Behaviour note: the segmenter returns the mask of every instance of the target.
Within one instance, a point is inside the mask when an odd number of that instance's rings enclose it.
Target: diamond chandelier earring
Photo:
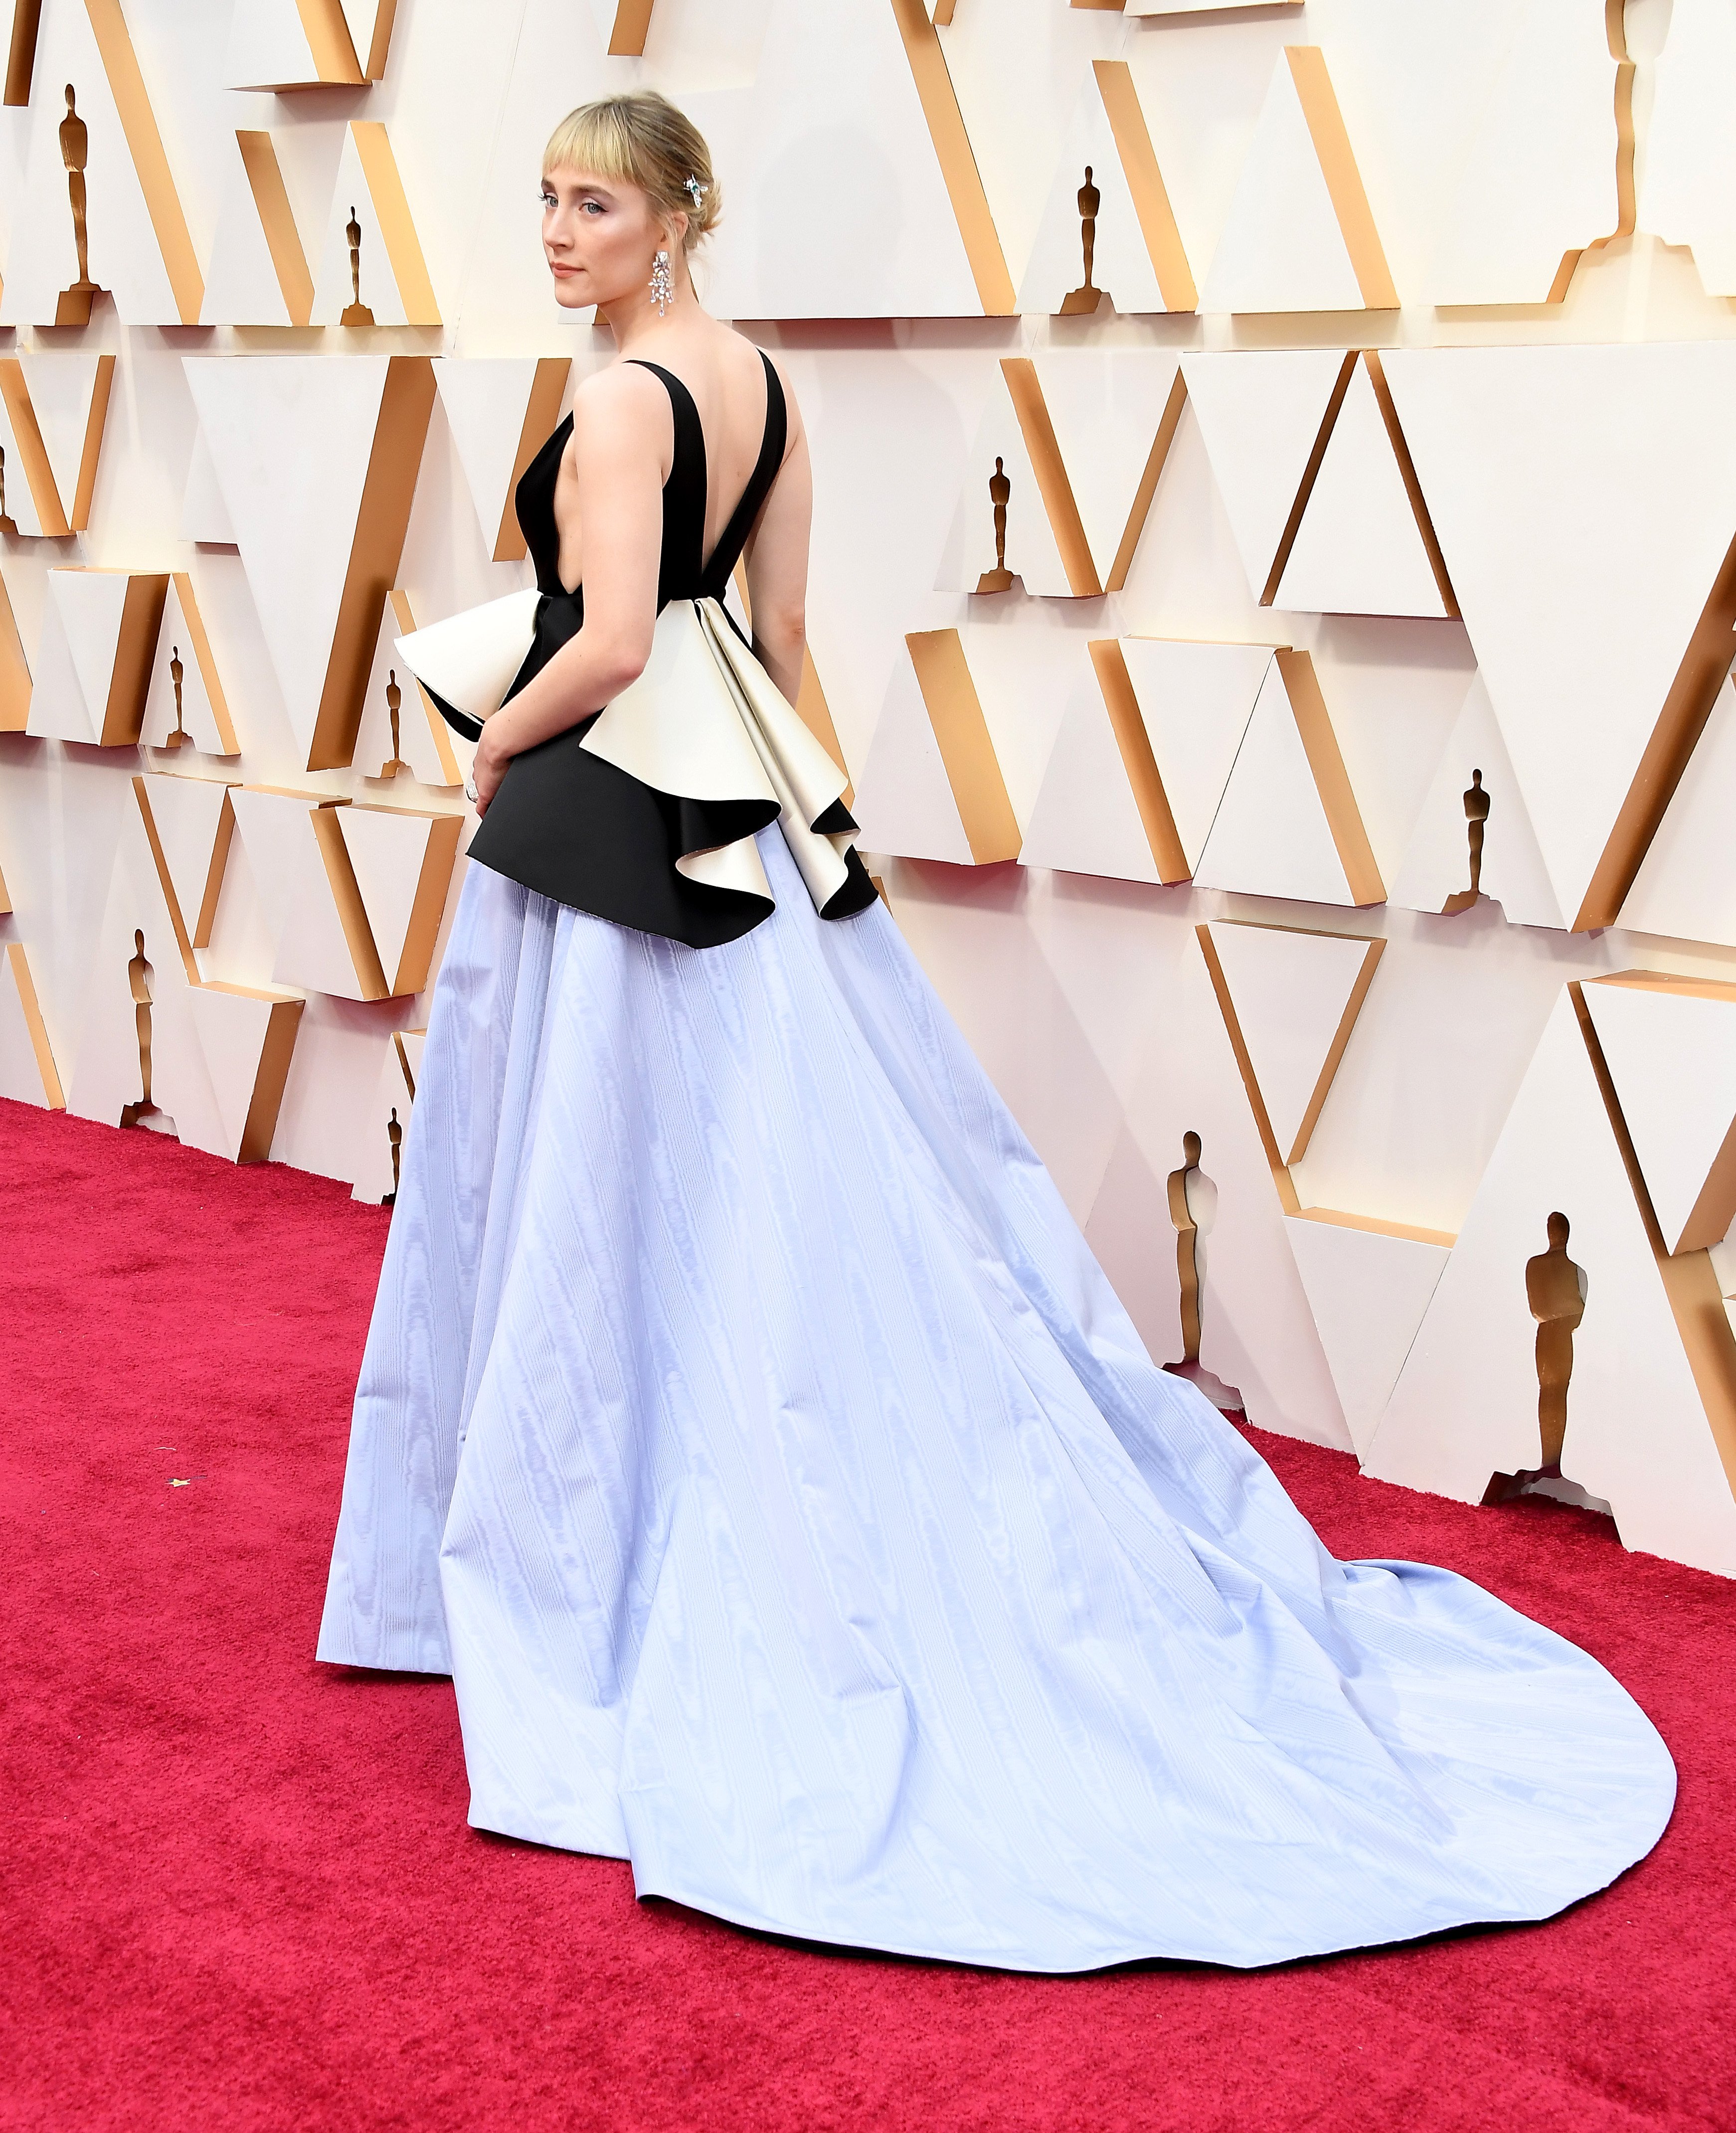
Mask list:
[[[673,296],[673,285],[670,268],[669,253],[665,249],[658,249],[654,255],[652,272],[649,286],[660,317],[665,315]]]

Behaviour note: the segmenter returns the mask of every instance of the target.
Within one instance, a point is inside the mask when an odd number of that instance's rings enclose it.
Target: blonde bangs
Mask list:
[[[620,108],[608,104],[594,104],[574,110],[556,128],[545,148],[542,166],[542,176],[557,169],[566,168],[650,191],[636,152],[637,144]]]

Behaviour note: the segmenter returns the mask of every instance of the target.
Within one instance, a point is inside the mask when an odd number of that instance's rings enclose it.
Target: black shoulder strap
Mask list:
[[[787,436],[787,412],[782,386],[775,368],[763,349],[760,351],[766,379],[766,414],[761,448],[754,471],[704,572],[700,596],[722,599],[735,562],[783,462]]]

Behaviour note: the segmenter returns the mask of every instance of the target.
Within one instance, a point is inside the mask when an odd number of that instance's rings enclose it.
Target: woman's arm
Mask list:
[[[744,551],[755,652],[784,696],[793,705],[801,691],[805,643],[805,601],[812,508],[812,478],[807,441],[795,397],[779,365],[789,423],[785,456]]]
[[[588,378],[575,397],[573,435],[568,450],[571,486],[562,500],[576,502],[581,538],[585,617],[581,629],[517,695],[485,721],[474,763],[479,814],[485,812],[512,758],[573,725],[604,705],[639,676],[650,654],[655,622],[662,541],[663,464],[673,450],[673,424],[667,392],[654,375],[635,365],[620,364]],[[568,483],[568,465],[563,465],[558,483]]]

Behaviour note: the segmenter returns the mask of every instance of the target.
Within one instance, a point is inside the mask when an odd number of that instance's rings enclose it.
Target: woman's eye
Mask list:
[[[551,210],[559,205],[557,197],[545,190],[539,196],[540,205],[545,211]]]

